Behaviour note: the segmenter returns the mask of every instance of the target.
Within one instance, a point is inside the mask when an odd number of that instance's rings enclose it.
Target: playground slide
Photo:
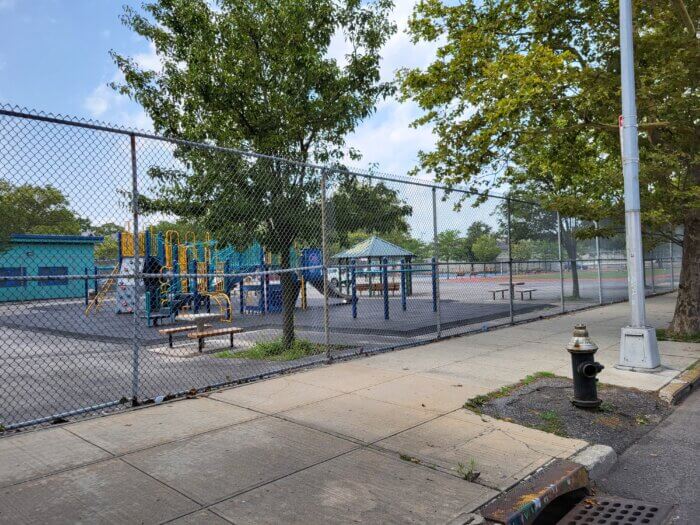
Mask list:
[[[327,284],[328,293],[329,297],[343,300],[346,302],[351,302],[351,296],[347,294],[342,293],[334,286],[329,282]],[[306,281],[315,288],[322,294],[324,293],[323,278],[321,277],[317,278],[309,279]]]

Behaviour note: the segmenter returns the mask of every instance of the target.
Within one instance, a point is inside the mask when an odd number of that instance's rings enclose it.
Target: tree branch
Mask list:
[[[690,33],[691,36],[697,39],[697,34],[692,17],[690,15],[685,4],[684,0],[673,0],[673,2],[676,6],[681,19],[681,20]]]

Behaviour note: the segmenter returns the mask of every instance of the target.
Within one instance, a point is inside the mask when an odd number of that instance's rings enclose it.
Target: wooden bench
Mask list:
[[[180,326],[169,328],[164,329],[160,329],[159,332],[164,335],[168,335],[169,347],[172,348],[173,346],[173,334],[175,334],[197,329],[197,325],[187,325],[185,326]],[[211,328],[211,325],[208,324],[204,326],[207,328]]]
[[[532,300],[532,292],[536,291],[536,289],[516,289],[515,291],[519,293],[520,293],[521,299],[522,300],[524,300],[524,294],[528,293],[529,295],[529,300]]]
[[[357,292],[360,293],[363,291],[370,291],[370,283],[357,283],[356,288]],[[388,290],[393,294],[400,289],[400,283],[392,282],[387,285]],[[383,293],[383,287],[382,283],[372,283],[371,288],[371,292]]]
[[[496,300],[496,295],[497,293],[501,293],[501,299],[505,299],[505,293],[509,290],[506,288],[502,288],[504,289],[497,289],[489,290],[490,294],[491,292],[494,300]]]
[[[201,353],[204,346],[204,339],[208,337],[212,337],[229,334],[230,338],[230,347],[233,348],[233,334],[242,332],[242,329],[237,327],[226,327],[224,328],[220,328],[209,330],[202,332],[192,332],[187,334],[187,337],[193,339],[197,338],[198,342],[198,349]]]

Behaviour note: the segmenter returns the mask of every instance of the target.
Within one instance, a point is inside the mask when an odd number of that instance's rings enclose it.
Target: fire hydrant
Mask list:
[[[597,375],[605,368],[602,364],[595,362],[594,357],[598,347],[590,338],[585,325],[581,324],[575,326],[571,340],[567,346],[567,350],[571,355],[574,386],[574,397],[571,402],[576,406],[583,408],[596,408],[601,404],[601,400],[597,397]]]

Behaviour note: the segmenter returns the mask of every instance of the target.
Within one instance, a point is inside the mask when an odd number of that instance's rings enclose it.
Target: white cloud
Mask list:
[[[139,129],[152,129],[152,124],[150,119],[144,111],[127,97],[118,93],[108,85],[112,82],[120,83],[124,80],[121,72],[117,71],[110,80],[100,82],[84,100],[83,105],[91,117],[101,119],[116,124]],[[153,44],[149,43],[147,51],[135,54],[132,59],[142,68],[153,70],[160,70],[161,64]]]
[[[348,145],[357,149],[363,154],[362,164],[377,164],[379,171],[403,175],[416,165],[418,150],[430,150],[434,144],[434,137],[429,127],[411,128],[411,123],[422,114],[420,108],[413,102],[400,102],[394,98],[380,102],[375,114],[359,126],[348,138]],[[433,60],[439,43],[413,44],[406,32],[408,20],[417,0],[396,0],[392,17],[397,26],[397,31],[386,44],[382,51],[381,78],[385,81],[393,80],[397,71],[404,67],[425,67]],[[331,55],[337,58],[344,52],[342,39],[335,36],[331,46]]]

